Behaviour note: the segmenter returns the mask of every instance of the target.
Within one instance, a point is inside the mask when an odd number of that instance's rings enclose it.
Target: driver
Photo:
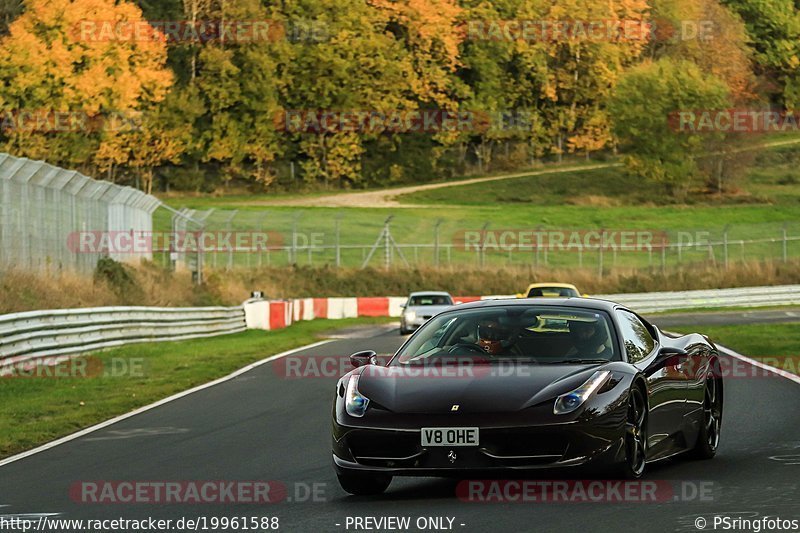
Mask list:
[[[477,329],[477,344],[482,350],[490,355],[518,355],[515,345],[515,337],[512,329],[503,325],[495,319],[486,319],[479,323]]]
[[[571,321],[569,324],[569,330],[574,346],[566,355],[590,358],[595,358],[608,355],[611,351],[611,341],[604,326],[598,321],[587,322],[581,321]]]

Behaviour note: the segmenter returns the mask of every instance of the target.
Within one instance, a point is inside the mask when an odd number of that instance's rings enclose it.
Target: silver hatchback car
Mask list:
[[[411,293],[407,301],[403,306],[403,311],[401,317],[400,331],[401,335],[409,334],[434,316],[454,305],[452,297],[449,293],[438,291],[421,291]]]

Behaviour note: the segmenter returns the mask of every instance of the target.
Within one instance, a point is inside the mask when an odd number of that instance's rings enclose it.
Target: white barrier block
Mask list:
[[[285,319],[285,323],[287,327],[293,323],[293,319],[295,306],[295,302],[293,300],[289,300],[284,302],[285,304],[284,308],[285,314],[284,313]]]
[[[353,297],[351,298],[342,298],[342,318],[354,318],[358,317],[358,303],[357,298]]]
[[[306,298],[302,300],[304,301],[303,308],[303,314],[301,318],[303,320],[312,320],[315,318],[314,313],[314,302],[313,298]]]
[[[389,297],[389,317],[401,317],[403,310],[402,305],[405,304],[408,298],[406,297]]]
[[[328,297],[328,319],[339,319],[343,318],[344,298],[332,297]]]
[[[302,304],[302,300],[298,299],[294,299],[290,302],[292,302],[293,313],[292,314],[292,321],[295,322],[301,320]]]
[[[255,329],[270,330],[270,311],[269,302],[265,300],[255,300],[253,301],[246,301],[243,305],[245,313],[245,321],[248,329]]]

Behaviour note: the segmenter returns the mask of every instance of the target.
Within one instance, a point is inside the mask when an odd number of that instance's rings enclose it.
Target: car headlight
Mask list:
[[[408,320],[412,321],[416,319],[416,313],[413,311],[406,311],[405,314],[405,318],[408,322]]]
[[[557,398],[554,405],[554,414],[564,414],[572,412],[579,408],[589,397],[592,393],[607,381],[611,374],[609,371],[597,371],[589,379],[580,386],[572,391],[562,395]]]
[[[347,414],[354,417],[363,417],[367,409],[369,403],[369,399],[362,395],[358,390],[357,386],[360,375],[352,375],[347,386],[345,394],[346,410]]]

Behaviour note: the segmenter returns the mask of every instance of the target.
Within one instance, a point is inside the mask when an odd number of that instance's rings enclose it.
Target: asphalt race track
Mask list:
[[[417,531],[415,521],[421,517],[452,517],[452,530],[468,532],[499,531],[555,531],[596,530],[696,531],[695,519],[705,517],[710,531],[712,516],[800,518],[797,502],[800,459],[800,385],[780,377],[743,377],[726,381],[722,438],[717,457],[710,461],[671,460],[649,467],[647,480],[661,480],[674,486],[711,487],[703,498],[657,503],[481,503],[461,501],[455,494],[458,481],[415,478],[395,478],[385,495],[378,497],[353,497],[340,490],[331,466],[329,420],[336,377],[286,379],[277,361],[265,364],[224,383],[200,391],[53,448],[0,467],[0,516],[57,512],[59,518],[171,518],[207,516],[274,516],[280,519],[280,530],[308,532],[346,531],[347,517],[411,516],[411,531]],[[287,487],[287,501],[267,505],[147,504],[107,504],[75,503],[69,494],[71,484],[92,480],[277,480]],[[403,340],[394,329],[354,329],[347,335],[299,354],[305,356],[345,356],[357,350],[371,348],[383,354],[393,352]],[[314,486],[316,497],[307,493]]]

